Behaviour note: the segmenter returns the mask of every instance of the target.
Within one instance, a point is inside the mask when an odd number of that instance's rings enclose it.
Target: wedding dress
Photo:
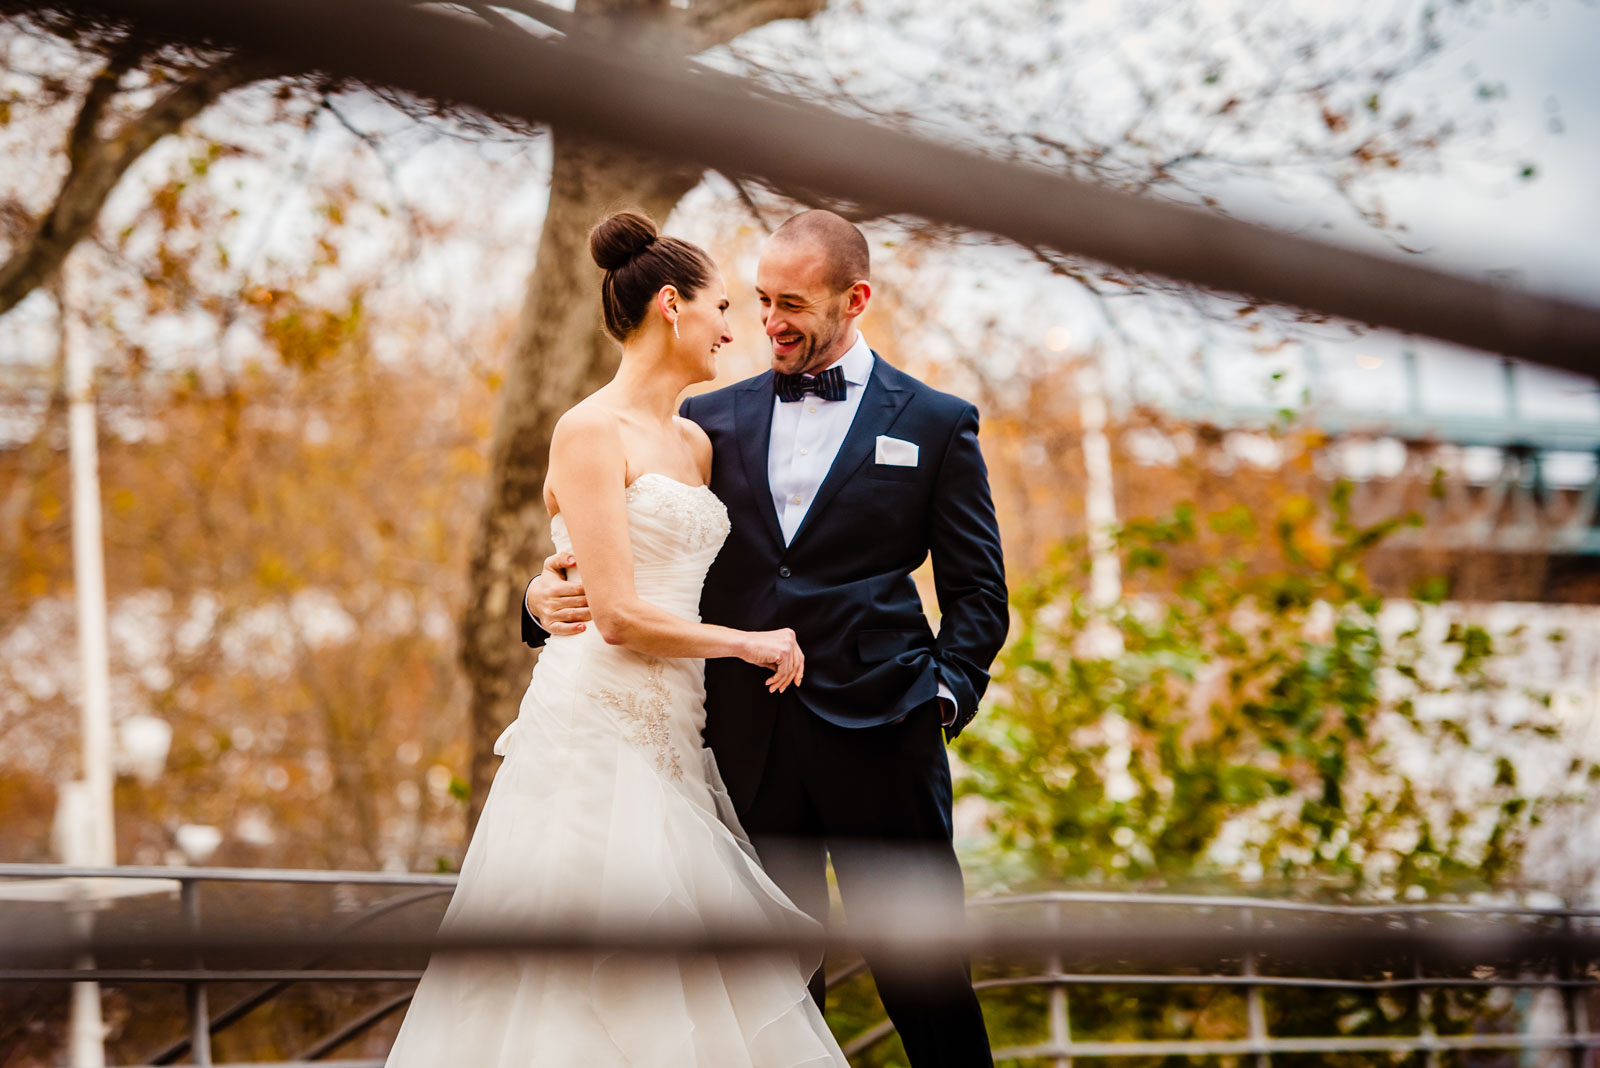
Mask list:
[[[442,924],[555,923],[581,931],[610,920],[693,929],[704,922],[808,923],[763,871],[731,810],[711,753],[703,747],[703,660],[653,658],[607,645],[593,626],[578,634],[549,638],[515,720],[494,747],[503,756]],[[528,955],[437,958],[426,969],[389,1057],[388,1068],[692,1068],[849,1067],[806,989],[802,965],[788,954],[674,958],[568,954],[557,958]],[[645,473],[625,491],[638,596],[686,618],[697,619],[701,584],[729,529],[726,510],[711,490]],[[557,514],[550,529],[558,551],[571,550],[563,518]]]

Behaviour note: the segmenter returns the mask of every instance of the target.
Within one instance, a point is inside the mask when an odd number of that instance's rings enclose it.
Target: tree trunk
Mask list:
[[[492,447],[489,497],[476,536],[471,565],[469,597],[461,627],[461,660],[471,685],[470,717],[472,740],[470,825],[475,827],[494,771],[493,741],[515,717],[534,657],[518,640],[522,589],[551,550],[542,493],[553,426],[564,411],[606,382],[617,367],[621,349],[603,330],[599,292],[600,272],[588,254],[587,233],[606,214],[626,207],[644,211],[660,224],[700,177],[699,169],[681,169],[556,130],[549,205],[535,264],[509,357]]]
[[[562,413],[612,377],[621,349],[604,333],[599,294],[600,273],[588,254],[587,233],[606,214],[628,208],[645,211],[661,226],[678,201],[700,181],[701,168],[675,165],[588,140],[574,131],[555,130],[550,199],[536,261],[509,356],[492,447],[489,495],[472,550],[467,607],[460,627],[461,661],[470,683],[471,750],[469,828],[476,826],[494,772],[493,740],[516,715],[533,660],[518,637],[522,590],[551,550],[542,495],[552,429]],[[655,21],[660,38],[692,52],[711,48],[778,19],[810,17],[822,8],[825,0],[698,0],[681,12],[666,0],[578,0],[574,14],[603,20],[620,17]]]

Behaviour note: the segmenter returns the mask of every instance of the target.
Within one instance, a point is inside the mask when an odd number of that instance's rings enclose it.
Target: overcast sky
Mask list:
[[[1600,304],[1600,17],[1595,0],[1477,0],[1463,9],[1451,3],[1444,51],[1385,92],[1385,109],[1413,108],[1456,116],[1462,131],[1424,168],[1372,182],[1422,260],[1459,273],[1508,277],[1534,290]],[[1117,130],[1130,101],[1118,73],[1122,55],[1148,59],[1182,43],[1183,28],[1167,17],[1170,5],[1132,0],[1092,0],[1041,6],[1026,0],[992,0],[979,6],[947,0],[836,0],[809,25],[772,26],[753,36],[775,62],[820,63],[859,95],[920,109],[926,124],[960,134],[961,121],[939,112],[940,100],[979,99],[987,114],[1048,123],[1058,106],[1086,129]],[[419,143],[410,119],[351,101],[350,114],[365,129],[389,129],[390,175],[331,118],[310,142],[263,128],[260,137],[284,139],[278,168],[239,164],[240,246],[260,246],[262,205],[273,206],[274,241],[285,250],[306,239],[315,208],[280,210],[306,172],[365,167],[364,187],[376,202],[398,195],[423,208],[456,205],[463,218],[482,217],[485,226],[439,239],[410,269],[443,314],[469,318],[514,308],[543,213],[544,146],[470,145],[446,138]],[[973,248],[936,260],[925,286],[940,288],[952,335],[999,348],[994,360],[1027,358],[1041,350],[1052,327],[1065,327],[1076,350],[1104,343],[1113,386],[1152,401],[1175,401],[1200,387],[1195,350],[1211,357],[1213,386],[1233,400],[1285,400],[1282,390],[1303,388],[1299,349],[1268,358],[1249,351],[1249,338],[1201,320],[1156,315],[1136,301],[1100,308],[1014,250]],[[1498,361],[1441,345],[1382,335],[1344,341],[1338,329],[1308,332],[1322,371],[1315,400],[1383,412],[1406,404],[1398,353],[1408,346],[1420,354],[1428,409],[1486,416],[1500,409]],[[1256,178],[1229,177],[1213,189],[1239,216],[1400,256],[1390,239],[1358,222],[1318,175],[1268,169]],[[1591,381],[1529,368],[1520,372],[1522,410],[1537,418],[1600,420],[1600,398]],[[1257,19],[1381,18],[1385,12],[1320,0],[1199,0],[1223,28],[1235,10]],[[707,201],[726,201],[727,187],[712,183],[688,200],[673,224],[702,239],[730,220],[726,208],[707,214]],[[140,174],[160,174],[175,143],[153,152],[107,206],[112,215],[140,200]],[[32,316],[39,328],[27,346],[42,355],[49,344],[46,309],[24,307],[5,327],[20,332]],[[200,120],[249,127],[265,110],[237,100]],[[394,228],[374,218],[366,254],[393,257]],[[1285,386],[1269,398],[1269,372],[1286,370]],[[492,156],[513,160],[500,176],[480,162]],[[167,351],[181,354],[184,334],[173,324]],[[924,92],[931,69],[948,79]],[[1492,116],[1497,128],[1487,136],[1477,126]],[[1404,0],[1396,10],[1421,9],[1421,0]],[[1180,100],[1171,123],[1186,122]],[[1008,77],[1027,62],[1034,73]]]
[[[1367,180],[1404,232],[1387,236],[1360,222],[1317,176],[1278,170],[1221,179],[1213,190],[1233,213],[1280,228],[1401,257],[1400,241],[1423,262],[1463,275],[1495,277],[1540,292],[1600,305],[1600,5],[1590,0],[1500,0],[1454,8],[1439,54],[1383,91],[1385,112],[1407,109],[1450,116],[1461,132],[1423,166]],[[1321,373],[1314,400],[1379,412],[1396,411],[1408,404],[1399,355],[1404,348],[1417,352],[1422,372],[1424,410],[1469,416],[1503,412],[1499,359],[1453,346],[1381,333],[1343,341],[1340,330],[1314,329],[1306,334]],[[1299,351],[1263,361],[1237,333],[1182,321],[1153,329],[1145,346],[1109,345],[1112,383],[1147,400],[1175,401],[1201,385],[1192,351],[1203,347],[1212,361],[1212,386],[1235,400],[1274,400],[1272,370],[1288,370],[1285,386],[1303,387]],[[1084,332],[1105,334],[1069,288],[1044,278],[1021,257],[968,253],[988,292],[977,304],[1024,323],[1022,334],[1040,339],[1055,319],[1069,325],[1081,343]],[[1083,68],[1076,85],[1114,77],[1118,52],[1158,55],[1183,28],[1163,21],[1158,4],[1150,20],[1129,19],[1127,5],[1113,0],[1088,0],[1070,8],[1070,18],[1105,22],[1108,36],[1056,62]],[[1520,411],[1531,418],[1600,421],[1600,398],[1593,381],[1534,367],[1517,368]],[[1269,17],[1305,17],[1312,26],[1339,18],[1386,17],[1390,7],[1332,4],[1325,0],[1279,0],[1246,8]],[[1108,88],[1082,98],[1115,120],[1119,96]],[[1239,10],[1242,0],[1212,0],[1202,6],[1219,14]],[[1145,319],[1143,308],[1118,311],[1123,327]],[[1093,38],[1075,27],[1071,39]]]

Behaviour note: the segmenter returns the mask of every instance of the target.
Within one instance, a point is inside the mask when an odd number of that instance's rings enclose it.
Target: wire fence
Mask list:
[[[682,929],[646,924],[478,929],[456,925],[442,935],[419,935],[415,906],[441,900],[454,886],[454,876],[254,869],[92,868],[0,863],[0,899],[75,901],[88,921],[56,926],[16,914],[0,922],[6,948],[0,983],[180,984],[186,991],[186,1033],[146,1059],[146,1064],[212,1063],[211,1038],[296,984],[415,983],[427,952],[485,954],[596,951],[657,955],[828,950],[836,962],[868,944],[906,957],[962,951],[975,956],[980,997],[1043,991],[1035,1042],[995,1049],[996,1061],[1063,1066],[1112,1058],[1232,1058],[1253,1068],[1272,1066],[1274,1055],[1340,1054],[1419,1055],[1427,1068],[1465,1051],[1544,1051],[1571,1068],[1600,1067],[1600,1037],[1590,1021],[1600,1002],[1600,910],[1447,903],[1342,906],[1242,897],[1066,892],[973,899],[965,931],[927,925],[910,889],[878,921],[820,930],[739,927]],[[1092,1008],[1073,1007],[1108,991],[1169,992],[1183,987],[1242,999],[1242,1025],[1234,1035],[1106,1035]],[[1272,999],[1305,991],[1406,999],[1414,1031],[1386,1034],[1274,1033]],[[202,887],[226,884],[273,888],[376,888],[390,895],[346,915],[264,923],[246,913],[202,910]],[[282,1063],[364,1065],[382,1062],[329,1060],[332,1054],[405,1008],[407,991],[358,1012]],[[1455,1021],[1454,1033],[1440,1033],[1434,1000],[1460,991],[1496,994],[1512,1008]],[[177,903],[162,916],[119,921],[110,903],[139,883],[158,887]],[[892,1034],[884,1020],[842,1040],[847,1055],[860,1056]],[[210,994],[239,984],[261,985],[214,1014]],[[828,976],[835,990],[864,970],[858,961]]]

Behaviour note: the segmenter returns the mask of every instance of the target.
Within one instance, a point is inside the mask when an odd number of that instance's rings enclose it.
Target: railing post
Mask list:
[[[196,980],[186,984],[185,988],[190,1030],[191,1057],[193,1065],[213,1065],[210,1037],[210,1025],[206,985],[202,981]],[[191,936],[198,936],[200,931],[199,882],[192,878],[183,878],[181,884],[181,902],[186,926]],[[203,967],[203,956],[197,950],[193,962],[195,967]]]
[[[1441,1068],[1440,1052],[1436,1045],[1437,1033],[1432,1020],[1433,992],[1420,984],[1417,988],[1417,1008],[1419,1019],[1419,1039],[1425,1051],[1424,1058],[1424,1068]],[[1413,978],[1420,980],[1425,978],[1422,956],[1419,951],[1413,961]],[[1413,914],[1407,921],[1408,926],[1415,929],[1419,919]]]
[[[70,1018],[70,1052],[73,1068],[102,1068],[105,1064],[105,1028],[103,1022],[100,985],[93,979],[72,983]],[[69,899],[68,907],[74,910],[69,917],[76,936],[86,941],[91,937],[93,928],[93,904],[85,899],[73,902]],[[76,967],[91,971],[95,968],[95,957],[86,952],[79,955],[75,961]]]
[[[1250,983],[1246,988],[1248,1039],[1253,1049],[1252,1068],[1271,1068],[1271,1056],[1266,1047],[1269,1039],[1261,987]],[[1253,946],[1254,914],[1253,909],[1243,909],[1242,918],[1246,941],[1241,974],[1247,977],[1257,976],[1256,957]]]
[[[1584,989],[1574,985],[1570,985],[1570,981],[1579,978],[1585,973],[1584,963],[1574,959],[1574,953],[1570,950],[1558,964],[1560,978],[1569,983],[1561,988],[1564,1021],[1569,1040],[1569,1062],[1572,1068],[1587,1068],[1588,1043],[1581,1036],[1587,1033],[1587,1013],[1583,998]],[[1563,917],[1563,927],[1568,946],[1575,945],[1575,925],[1573,916],[1569,913]]]
[[[1057,938],[1047,961],[1048,976],[1053,980],[1049,995],[1049,1038],[1052,1049],[1058,1051],[1070,1050],[1071,1036],[1068,997],[1066,988],[1061,981],[1064,977],[1064,970],[1059,948],[1060,937],[1063,932],[1063,909],[1060,902],[1051,902],[1048,913],[1052,932]],[[1052,1068],[1073,1068],[1073,1058],[1069,1053],[1056,1056]]]

